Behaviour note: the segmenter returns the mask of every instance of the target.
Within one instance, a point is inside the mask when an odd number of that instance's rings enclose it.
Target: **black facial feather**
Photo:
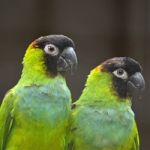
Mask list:
[[[54,75],[54,76],[57,75],[57,63],[56,59],[57,61],[56,57],[53,57],[46,54],[45,57],[45,63],[47,67],[47,69],[50,73]]]
[[[111,72],[113,75],[113,71],[115,71],[117,69],[121,68],[125,70],[128,74],[129,77],[137,72],[142,72],[142,68],[138,62],[131,58],[127,57],[116,57],[111,59],[110,59],[106,61],[103,64],[102,62],[103,67],[102,71],[107,72]],[[117,91],[118,93],[121,98],[126,98],[127,96],[127,80],[124,80],[115,76],[114,74],[113,77],[113,85]]]

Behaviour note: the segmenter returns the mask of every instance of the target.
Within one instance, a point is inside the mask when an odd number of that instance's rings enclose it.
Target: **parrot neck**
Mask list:
[[[93,70],[89,76],[88,77],[85,88],[83,91],[82,96],[81,94],[80,100],[84,102],[94,102],[92,101],[101,102],[123,102],[131,104],[131,102],[129,98],[124,99],[119,97],[117,93],[114,89],[112,81],[112,77],[109,73],[103,72],[97,72],[97,70]]]
[[[48,73],[47,68],[45,64],[45,59],[43,51],[41,49],[33,48],[31,48],[30,45],[26,52],[25,56],[23,60],[23,69],[20,81],[19,82],[27,84],[33,83],[40,84],[46,83],[55,78],[55,76],[49,72]],[[62,79],[62,76],[58,74],[58,77],[59,75]]]

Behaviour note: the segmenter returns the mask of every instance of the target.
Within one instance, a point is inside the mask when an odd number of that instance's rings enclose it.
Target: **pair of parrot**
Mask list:
[[[142,74],[142,69],[139,63],[131,58],[125,57],[120,57],[107,60],[97,67],[93,69],[88,77],[85,87],[79,99],[71,106],[71,93],[66,84],[65,73],[74,71],[77,66],[77,59],[74,42],[68,37],[63,35],[47,35],[39,38],[32,42],[27,49],[26,53],[23,60],[23,69],[21,77],[19,81],[5,96],[0,108],[0,150],[139,150],[139,138],[133,112],[131,108],[131,99],[141,92],[144,88],[145,83]]]

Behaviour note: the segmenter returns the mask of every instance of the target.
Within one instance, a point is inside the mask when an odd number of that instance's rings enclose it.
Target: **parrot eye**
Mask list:
[[[124,69],[120,68],[116,70],[112,73],[117,77],[123,79],[127,79],[128,78],[128,74],[127,73]]]
[[[53,44],[49,44],[45,46],[44,50],[46,53],[51,55],[52,56],[57,56],[59,52],[59,49],[55,46]]]

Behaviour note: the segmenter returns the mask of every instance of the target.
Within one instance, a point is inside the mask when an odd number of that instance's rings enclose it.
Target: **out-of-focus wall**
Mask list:
[[[90,70],[101,62],[108,58],[116,56],[129,56],[135,58],[142,64],[146,81],[146,90],[142,101],[133,101],[133,108],[135,112],[139,128],[141,140],[141,150],[149,150],[150,145],[149,141],[150,135],[150,111],[149,107],[150,103],[149,99],[150,95],[149,89],[150,85],[150,49],[150,0],[128,0],[124,1],[116,0],[113,1],[109,0],[95,0],[91,1],[83,0],[62,0],[64,1],[56,0],[31,0],[21,1],[17,0],[11,1],[6,0],[1,2],[0,7],[0,83],[0,96],[1,100],[8,89],[14,86],[20,77],[22,67],[21,62],[28,44],[41,35],[52,34],[64,34],[72,38],[76,44],[76,49],[78,56],[79,64],[78,71],[72,77],[68,77],[68,84],[72,91],[73,98],[77,99],[81,93],[87,76]]]

